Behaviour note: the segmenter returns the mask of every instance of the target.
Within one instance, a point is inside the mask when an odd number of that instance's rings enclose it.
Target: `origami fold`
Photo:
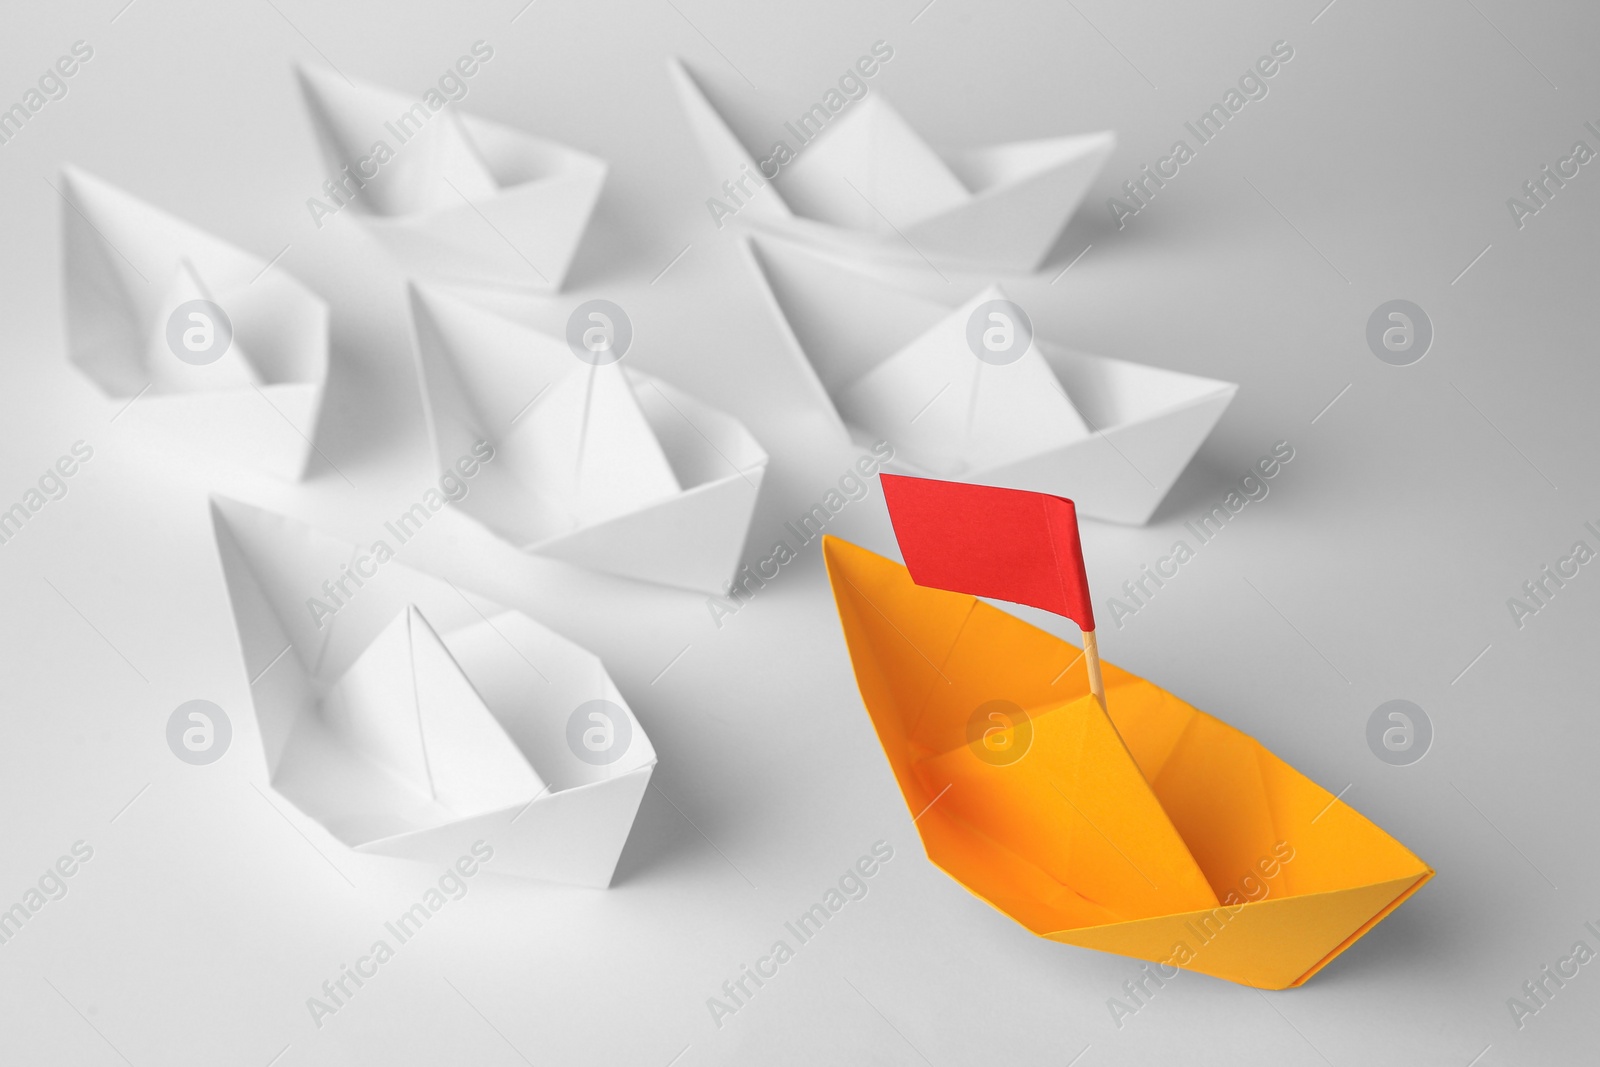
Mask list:
[[[1003,366],[977,358],[968,341],[968,322],[975,309],[1006,294],[991,286],[955,310],[852,271],[840,261],[772,241],[750,240],[745,248],[801,363],[810,370],[819,396],[845,432],[893,442],[897,454],[891,468],[906,473],[1051,493],[1072,498],[1084,516],[1138,525],[1147,522],[1238,391],[1233,383],[1055,347],[1034,336],[1025,353]]]
[[[521,614],[392,561],[392,547],[348,545],[277,514],[214,498],[212,520],[273,789],[344,844],[361,851],[448,865],[473,838],[485,838],[495,847],[495,869],[519,876],[599,887],[608,886],[656,762],[654,749],[597,657]]]
[[[805,243],[881,263],[923,266],[926,262],[1015,273],[1037,270],[1116,145],[1113,132],[1020,141],[948,153],[935,152],[880,94],[868,93],[834,116],[810,114],[784,127],[783,150],[774,153],[740,138],[681,61],[672,60],[668,70],[714,181],[733,182],[737,192],[715,194],[741,222]],[[771,190],[740,183],[748,173]]]
[[[480,439],[495,442],[498,458],[479,475],[479,485],[457,505],[484,526],[525,551],[620,576],[721,594],[736,568],[769,457],[740,422],[655,377],[617,363],[598,365],[577,359],[565,342],[440,292],[413,285],[411,307],[429,433],[440,465],[447,466]]]
[[[302,478],[312,451],[328,368],[328,309],[324,302],[283,270],[165,212],[81,170],[68,167],[61,177],[64,304],[68,358],[108,396],[128,401],[118,418],[146,430],[168,447],[201,452],[293,480]],[[201,364],[180,358],[170,339],[173,319],[183,328],[192,320],[181,311],[193,301],[207,301],[221,309],[227,323],[202,320],[217,341],[223,351]]]
[[[297,73],[325,162],[332,175],[330,214],[350,203],[368,230],[385,246],[406,274],[456,285],[541,291],[560,290],[601,191],[607,168],[602,160],[548,140],[459,111],[445,103],[437,109],[419,99],[327,71],[299,68]]]
[[[1139,677],[1105,663],[1107,713],[1088,695],[1081,650],[969,595],[916,586],[901,565],[837,538],[824,537],[824,554],[849,653],[864,702],[930,859],[963,886],[1041,937],[1188,969],[1268,990],[1300,985],[1402,903],[1433,875],[1432,870],[1392,837],[1244,734]]]

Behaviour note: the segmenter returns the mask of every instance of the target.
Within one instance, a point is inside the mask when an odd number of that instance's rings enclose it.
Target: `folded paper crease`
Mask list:
[[[463,112],[441,98],[438,108],[395,91],[319,68],[299,67],[296,72],[321,152],[340,195],[326,210],[334,215],[348,203],[369,232],[385,246],[406,274],[456,286],[542,292],[560,291],[604,185],[607,167],[604,161],[556,142]]]
[[[473,490],[456,505],[486,528],[525,551],[629,578],[720,594],[736,569],[767,462],[766,452],[739,421],[654,376],[619,363],[597,366],[577,359],[564,342],[427,286],[412,284],[411,303],[417,356],[431,440],[439,463],[446,468],[480,439],[495,443],[497,460],[483,468]]]
[[[1430,878],[1433,872],[1399,842],[1249,737],[1153,684],[1105,663],[1106,712],[1090,697],[1080,649],[971,596],[915,585],[902,565],[830,536],[823,547],[844,634],[864,702],[931,860],[970,890],[1042,937],[1190,969],[1257,987],[1275,989],[1301,984]],[[998,701],[1022,711],[1003,719],[1006,743],[1027,743],[1014,762],[985,759],[967,731],[976,710]]]
[[[171,449],[200,452],[293,481],[302,477],[313,452],[330,359],[328,305],[278,265],[244,251],[78,168],[68,167],[61,174],[64,304],[68,358],[108,396],[125,403],[124,426],[137,426]],[[216,304],[231,323],[231,341],[221,355],[200,366],[181,360],[169,343],[169,319],[183,304],[199,298]]]
[[[896,448],[895,472],[1049,493],[1073,499],[1082,515],[1130,524],[1146,523],[1223,414],[1238,389],[1233,383],[1055,346],[1036,337],[1021,356],[1006,366],[983,362],[967,346],[967,319],[982,302],[1008,296],[1000,286],[990,286],[953,308],[859,273],[844,261],[758,237],[744,242],[747,261],[795,358],[811,380],[814,399],[834,420],[841,436],[891,440]]]
[[[816,116],[824,124],[803,137],[787,124],[781,141],[790,151],[776,157],[781,166],[764,170],[754,147],[740,136],[713,102],[701,80],[681,61],[671,60],[668,74],[714,182],[754,175],[762,187],[737,204],[737,218],[753,229],[872,262],[927,270],[929,263],[1017,273],[1037,270],[1116,145],[1114,132],[1062,136],[942,152],[931,147],[876,89],[827,116]]]
[[[366,549],[338,541],[282,516],[218,497],[211,503],[214,528],[272,788],[344,844],[356,850],[446,864],[478,836],[496,847],[496,869],[519,876],[593,886],[608,885],[655,764],[654,749],[597,657],[527,617],[391,560],[375,544]],[[572,746],[569,719],[592,701],[602,701],[616,751],[603,761],[584,760]],[[309,608],[313,599],[333,609],[328,614]],[[352,571],[369,575],[361,584],[344,577]]]

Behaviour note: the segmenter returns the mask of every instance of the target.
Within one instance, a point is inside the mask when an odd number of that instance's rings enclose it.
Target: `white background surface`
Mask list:
[[[1504,202],[1600,118],[1592,51],[1600,16],[1580,4],[1412,3],[1048,4],[740,4],[708,0],[423,4],[110,2],[11,8],[0,50],[7,104],[78,38],[96,55],[0,154],[6,325],[0,380],[0,496],[8,505],[79,438],[95,458],[0,554],[0,804],[5,814],[0,899],[9,904],[80,838],[95,856],[0,954],[0,1063],[153,1064],[715,1063],[1362,1064],[1551,1064],[1593,1061],[1600,964],[1587,967],[1519,1032],[1505,1002],[1600,920],[1593,792],[1598,571],[1591,565],[1520,631],[1504,603],[1598,519],[1593,301],[1600,173],[1590,166],[1519,232]],[[1435,865],[1438,878],[1303,989],[1271,994],[1184,974],[1118,1030],[1106,1006],[1136,963],[1035,939],[928,865],[857,697],[815,546],[719,631],[700,597],[597,578],[526,559],[442,515],[401,556],[520,607],[601,653],[661,755],[657,775],[609,892],[478,879],[318,1030],[304,1003],[437,877],[429,868],[352,854],[268,791],[205,505],[210,490],[280,509],[352,540],[368,540],[431,481],[399,278],[347,216],[316,230],[303,204],[323,180],[290,66],[324,57],[351,75],[419,93],[478,38],[495,47],[464,106],[608,158],[612,177],[565,294],[525,311],[553,329],[579,300],[602,295],[627,307],[637,331],[632,361],[745,419],[774,458],[745,554],[753,560],[848,467],[854,452],[832,448],[725,229],[714,229],[702,201],[713,190],[670,92],[662,61],[677,52],[776,131],[880,38],[896,53],[872,84],[936,141],[957,144],[1116,128],[1121,146],[1040,276],[1011,286],[1047,338],[1243,384],[1223,423],[1147,529],[1085,524],[1091,582],[1105,600],[1279,439],[1295,446],[1295,461],[1126,628],[1103,627],[1103,653],[1256,736]],[[144,450],[62,352],[56,172],[68,160],[268,258],[333,302],[336,353],[321,447],[332,462],[295,487]],[[1103,203],[1280,38],[1294,45],[1293,62],[1120,233]],[[717,1029],[704,1003],[881,838],[896,858],[742,1010]],[[1408,369],[1383,366],[1365,347],[1367,314],[1395,296],[1422,304],[1438,334],[1428,357]],[[198,696],[226,707],[237,729],[232,751],[208,768],[180,764],[162,737],[171,709]],[[1438,736],[1421,763],[1394,769],[1367,750],[1367,716],[1395,696],[1426,708]],[[892,546],[878,493],[838,518],[834,531],[883,552]]]

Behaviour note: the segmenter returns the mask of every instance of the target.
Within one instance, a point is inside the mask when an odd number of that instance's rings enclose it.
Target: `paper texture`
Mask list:
[[[454,285],[549,292],[561,289],[604,183],[607,167],[599,158],[444,105],[435,112],[416,98],[321,69],[301,68],[296,71],[327,169],[360,222],[386,247],[406,275]],[[330,206],[342,209],[329,193]]]
[[[392,560],[387,537],[369,546],[349,545],[277,514],[214,497],[212,507],[215,534],[273,789],[352,849],[448,865],[470,841],[483,837],[495,850],[495,869],[520,876],[596,887],[608,885],[655,764],[655,751],[597,657],[527,617]]]
[[[746,172],[772,179],[770,185],[736,206],[738,220],[756,229],[874,262],[923,266],[930,263],[1015,273],[1037,270],[1115,146],[1115,134],[1108,132],[1009,143],[942,154],[932,149],[876,90],[853,102],[813,135],[776,124],[774,132],[793,152],[793,160],[762,172],[755,148],[739,138],[683,63],[673,60],[668,71],[713,181],[736,180]]]
[[[328,310],[326,304],[287,272],[78,169],[68,167],[61,176],[64,303],[68,359],[119,405],[118,426],[134,428],[167,449],[201,453],[296,481],[303,476],[312,453],[328,369]],[[168,333],[173,317],[188,326],[182,307],[199,299],[220,306],[231,327],[231,343],[209,363],[195,364],[178,357]]]
[[[885,473],[879,476],[896,538],[913,581],[923,585],[1034,606],[1070,618],[1086,632],[1096,627],[1074,502],[1065,498],[996,487],[915,478]]]
[[[1108,715],[1089,694],[1081,650],[969,595],[916,586],[901,565],[836,538],[824,537],[824,553],[842,626],[863,699],[931,861],[967,888],[1041,937],[1189,969],[1259,988],[1278,989],[1301,984],[1430,879],[1433,871],[1400,843],[1250,738],[1143,679],[1104,663]],[[1012,708],[993,719],[992,734],[984,710]]]
[[[481,439],[494,442],[498,458],[481,473],[477,488],[456,505],[501,537],[526,551],[629,578],[719,594],[734,574],[767,463],[767,455],[740,422],[654,377],[619,363],[599,366],[579,360],[564,342],[439,291],[413,285],[410,301],[429,430],[439,463],[446,466]]]
[[[751,266],[801,361],[814,372],[816,395],[834,414],[843,430],[896,445],[895,471],[1042,492],[1071,498],[1082,515],[1134,525],[1147,522],[1238,391],[1232,383],[1059,348],[1036,338],[1016,361],[1001,366],[978,359],[967,342],[968,319],[980,304],[1007,295],[993,286],[954,309],[854,272],[841,261],[759,238],[745,243]]]

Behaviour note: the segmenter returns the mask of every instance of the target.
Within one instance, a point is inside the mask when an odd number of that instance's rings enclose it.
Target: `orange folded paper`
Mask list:
[[[849,543],[825,536],[824,553],[840,619],[863,699],[931,861],[967,888],[1041,937],[1201,972],[1267,990],[1299,986],[1422,886],[1434,872],[1392,837],[1247,736],[1147,681],[1107,663],[1104,672],[1108,713],[1090,696],[1080,649],[969,595],[915,585],[903,566]]]

